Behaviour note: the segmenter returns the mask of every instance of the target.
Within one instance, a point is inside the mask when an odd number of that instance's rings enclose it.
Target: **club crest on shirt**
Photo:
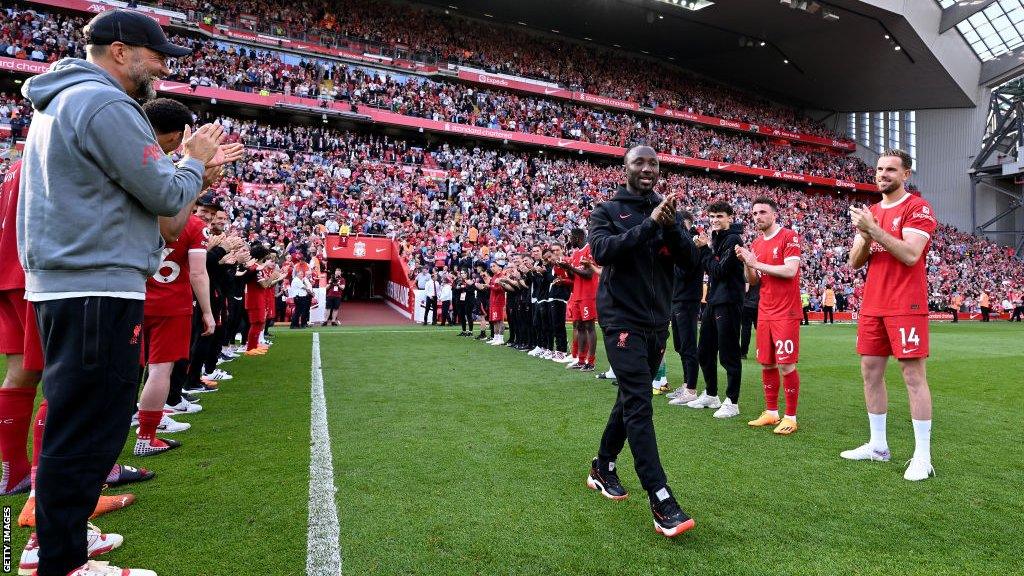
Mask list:
[[[898,217],[894,218],[891,224],[891,231],[895,232],[896,231],[898,230],[898,227],[901,220],[901,217]]]
[[[366,244],[363,242],[355,242],[353,249],[353,256],[358,257],[362,257],[366,255]]]

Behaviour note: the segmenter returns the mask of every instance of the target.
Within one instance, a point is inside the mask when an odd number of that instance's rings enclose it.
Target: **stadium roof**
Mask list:
[[[942,8],[950,8],[956,5],[983,4],[988,5],[957,24],[957,29],[982,61],[988,61],[1024,45],[1024,3],[1020,0],[998,0],[990,3],[973,0],[938,0]]]
[[[872,0],[721,0],[695,11],[660,0],[420,0],[451,12],[540,30],[547,33],[648,54],[729,83],[751,87],[774,96],[815,108],[843,111],[910,110],[974,106],[981,62],[956,32],[940,35],[940,22],[946,14],[936,1]],[[643,71],[623,70],[623,82]],[[1018,11],[1008,10],[1006,18],[1019,20]],[[999,4],[1020,5],[1020,0],[1002,0]]]

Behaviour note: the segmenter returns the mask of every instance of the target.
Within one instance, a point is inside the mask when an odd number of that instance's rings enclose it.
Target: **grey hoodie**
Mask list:
[[[174,216],[201,191],[204,163],[191,158],[177,166],[162,152],[141,106],[128,96],[117,81],[101,67],[80,59],[66,58],[54,63],[48,72],[27,80],[21,92],[31,101],[35,110],[24,151],[17,216],[18,255],[26,273],[26,299],[43,300],[61,297],[61,293],[118,294],[144,294],[146,280],[158,270],[163,247],[156,216]]]

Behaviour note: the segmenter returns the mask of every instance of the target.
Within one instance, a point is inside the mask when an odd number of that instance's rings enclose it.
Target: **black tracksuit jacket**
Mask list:
[[[745,278],[742,261],[735,255],[735,247],[742,242],[743,225],[735,222],[727,230],[712,232],[711,245],[699,248],[700,261],[709,278],[709,287],[706,301],[709,306],[724,304],[742,305],[745,294]]]
[[[697,264],[697,250],[690,236],[684,231],[678,218],[674,226],[662,227],[650,218],[650,214],[663,199],[657,194],[637,195],[631,193],[621,185],[614,197],[596,206],[589,219],[589,242],[594,261],[602,267],[597,299],[598,315],[601,327],[615,329],[666,330],[670,320],[675,266],[690,269]]]

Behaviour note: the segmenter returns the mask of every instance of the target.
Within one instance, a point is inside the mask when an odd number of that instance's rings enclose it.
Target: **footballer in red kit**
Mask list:
[[[571,318],[573,325],[573,340],[572,353],[576,361],[566,367],[583,371],[593,371],[596,360],[596,326],[597,314],[596,298],[599,279],[599,269],[595,264],[582,229],[573,229],[570,234],[570,245],[577,248],[572,254],[568,262],[563,262],[556,264],[567,271],[573,279],[573,286],[567,309],[567,319]]]
[[[147,280],[146,302],[144,306],[143,339],[146,350],[148,373],[139,401],[137,440],[133,452],[137,456],[153,456],[179,446],[177,442],[156,437],[158,426],[169,432],[176,423],[164,415],[174,362],[189,358],[191,335],[194,291],[199,299],[203,313],[204,335],[213,332],[215,325],[209,302],[209,282],[206,269],[207,239],[205,222],[197,216],[189,215],[184,227],[178,237],[164,248],[160,265],[156,273]]]
[[[802,309],[800,288],[801,240],[795,232],[778,224],[778,205],[772,198],[760,197],[753,201],[752,214],[756,228],[761,232],[749,249],[739,246],[735,248],[737,256],[744,262],[747,281],[750,285],[761,284],[756,332],[757,344],[757,360],[762,366],[762,379],[766,408],[758,418],[747,423],[752,427],[773,426],[775,434],[790,435],[798,429],[796,415],[800,385],[799,373],[796,368],[799,356],[800,328]],[[778,403],[780,383],[785,392],[785,414],[780,420]]]
[[[887,461],[891,458],[886,437],[887,391],[884,376],[889,355],[897,358],[908,393],[915,440],[915,450],[904,474],[905,480],[922,481],[935,473],[931,461],[930,444],[932,405],[925,364],[929,349],[926,258],[937,223],[931,204],[906,190],[904,184],[911,174],[912,158],[902,150],[887,150],[879,158],[876,169],[876,184],[883,197],[881,201],[869,207],[850,207],[850,219],[856,233],[849,259],[852,268],[867,267],[864,295],[858,322],[857,351],[861,356],[861,366],[870,432],[869,441],[861,446],[841,453],[842,459]]]

